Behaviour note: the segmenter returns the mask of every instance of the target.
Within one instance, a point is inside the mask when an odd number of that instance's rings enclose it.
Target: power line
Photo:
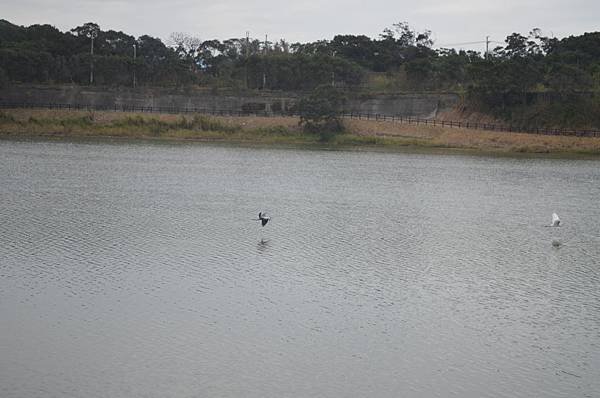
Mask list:
[[[438,45],[439,47],[452,46],[459,46],[466,45],[479,44],[494,43],[503,44],[504,42],[497,41],[491,40],[485,39],[487,40],[469,42],[455,43],[442,44]],[[490,36],[486,36],[486,38],[488,37]]]
[[[487,42],[485,40],[483,41],[466,42],[460,43],[454,43],[444,44],[438,45],[442,47],[445,46],[459,46],[464,45],[479,44],[483,44]]]

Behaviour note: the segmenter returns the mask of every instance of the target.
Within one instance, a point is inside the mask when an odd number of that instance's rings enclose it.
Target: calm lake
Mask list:
[[[250,148],[194,144],[0,141],[0,396],[4,398],[65,397],[600,397],[600,160],[488,157],[467,155]],[[272,220],[263,228],[256,219],[259,211],[267,211]],[[564,224],[559,228],[547,227],[556,211]]]

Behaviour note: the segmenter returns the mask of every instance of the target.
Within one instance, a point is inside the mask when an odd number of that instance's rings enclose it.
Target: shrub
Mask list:
[[[307,97],[300,100],[298,104],[298,108],[300,116],[300,123],[306,132],[319,135],[321,141],[329,141],[338,134],[344,132],[344,126],[341,118],[343,107],[346,101],[344,95],[334,87],[330,86],[319,86]]]

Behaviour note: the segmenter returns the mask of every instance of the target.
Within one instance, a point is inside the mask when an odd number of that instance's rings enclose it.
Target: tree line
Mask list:
[[[247,37],[224,40],[204,40],[182,33],[173,33],[166,44],[157,38],[146,35],[137,37],[111,30],[104,31],[96,23],[86,23],[64,33],[49,25],[18,26],[0,19],[0,85],[14,82],[92,84],[107,86],[131,86],[135,84],[149,86],[196,86],[218,88],[310,91],[323,84],[365,93],[401,91],[451,91],[463,93],[470,102],[499,114],[512,112],[517,107],[527,106],[541,98],[577,99],[579,106],[597,107],[600,88],[600,31],[560,39],[544,36],[538,28],[526,34],[514,33],[505,38],[504,44],[486,53],[448,48],[434,49],[430,31],[417,32],[404,21],[385,28],[377,38],[360,35],[336,35],[333,39],[304,43],[289,43],[284,40],[270,41]]]
[[[537,91],[569,92],[598,90],[600,86],[600,31],[560,39],[544,37],[538,28],[526,35],[514,33],[506,38],[504,46],[500,46],[487,53],[449,49],[434,50],[430,31],[417,32],[404,22],[395,24],[373,39],[364,35],[337,35],[331,40],[291,44],[283,40],[271,42],[254,38],[236,38],[225,40],[203,40],[181,33],[172,33],[169,46],[159,39],[146,35],[136,38],[123,32],[103,31],[96,23],[87,23],[64,33],[49,25],[18,26],[0,19],[0,73],[5,81],[20,82],[89,84],[92,65],[95,85],[131,86],[134,71],[141,85],[213,85],[276,90],[303,90],[329,83],[343,87],[366,86],[369,74],[379,74],[389,85],[406,90],[455,90],[482,94],[491,93],[519,93]]]

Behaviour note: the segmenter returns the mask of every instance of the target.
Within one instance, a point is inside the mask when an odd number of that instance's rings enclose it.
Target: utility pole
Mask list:
[[[262,88],[265,89],[266,87],[266,74],[265,67],[266,57],[268,49],[268,40],[267,35],[265,35],[264,50],[264,54],[265,58],[263,58],[263,81]]]
[[[332,65],[331,79],[332,79],[331,83],[332,87],[335,87],[335,74],[334,65]],[[336,53],[336,51],[333,51],[332,53],[332,57],[335,57]]]
[[[489,36],[486,36],[486,42],[485,40],[486,46],[485,58],[487,58],[489,53],[489,45],[490,41],[489,40]]]
[[[90,30],[88,34],[88,38],[89,36],[91,40],[90,55],[91,55],[90,62],[90,85],[93,84],[93,80],[94,62],[94,52],[93,54],[94,45],[93,47],[94,38],[96,38],[98,34],[99,33],[95,30]]]
[[[245,84],[247,90],[248,88],[248,68],[249,48],[249,31],[246,31],[246,43],[245,56],[246,60],[245,65]]]
[[[246,31],[246,49],[245,54],[247,59],[249,56],[249,31]]]
[[[137,47],[135,43],[133,45],[133,88],[136,88],[136,53]]]

